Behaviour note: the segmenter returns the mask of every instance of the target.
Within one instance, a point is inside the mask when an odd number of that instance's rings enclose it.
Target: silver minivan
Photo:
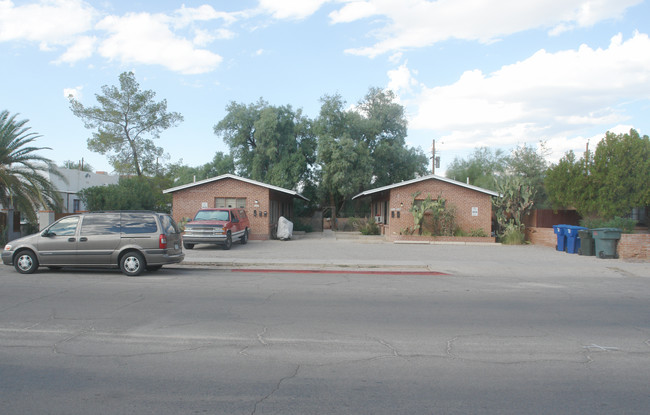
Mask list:
[[[180,229],[169,214],[146,211],[112,211],[76,214],[62,218],[38,233],[11,241],[5,246],[1,255],[4,265],[13,265],[19,273],[28,274],[35,272],[40,265],[55,269],[66,267],[119,267],[126,276],[138,276],[145,270],[156,271],[166,264],[180,263],[184,258]]]

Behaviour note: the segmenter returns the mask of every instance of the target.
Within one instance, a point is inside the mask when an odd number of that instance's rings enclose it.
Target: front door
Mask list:
[[[37,243],[42,265],[55,265],[76,264],[77,235],[77,231],[79,220],[79,216],[68,216],[60,220],[42,232]]]

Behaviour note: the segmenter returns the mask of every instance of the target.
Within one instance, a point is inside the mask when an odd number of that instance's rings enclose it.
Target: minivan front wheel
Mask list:
[[[22,251],[17,254],[14,260],[14,266],[17,272],[24,274],[31,274],[35,272],[39,265],[38,260],[33,252],[25,250],[27,251]]]
[[[122,257],[120,263],[120,268],[123,273],[128,276],[137,276],[141,274],[144,270],[146,266],[143,256],[139,252],[134,251],[126,253]]]

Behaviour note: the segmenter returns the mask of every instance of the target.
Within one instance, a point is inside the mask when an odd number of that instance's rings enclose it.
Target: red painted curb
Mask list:
[[[307,274],[311,273],[318,274],[357,274],[380,275],[422,275],[433,276],[452,275],[447,273],[432,271],[375,271],[367,270],[369,271],[357,270],[309,270],[287,269],[231,269],[231,272],[263,273],[284,273]]]

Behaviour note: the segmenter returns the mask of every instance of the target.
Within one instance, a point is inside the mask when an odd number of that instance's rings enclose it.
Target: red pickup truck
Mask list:
[[[215,208],[213,209],[202,209],[198,211],[193,220],[186,224],[183,236],[183,246],[187,249],[193,249],[194,245],[203,243],[206,244],[221,244],[225,250],[231,249],[233,242],[239,240],[242,245],[247,243],[250,230],[250,224],[244,209],[234,208]]]

